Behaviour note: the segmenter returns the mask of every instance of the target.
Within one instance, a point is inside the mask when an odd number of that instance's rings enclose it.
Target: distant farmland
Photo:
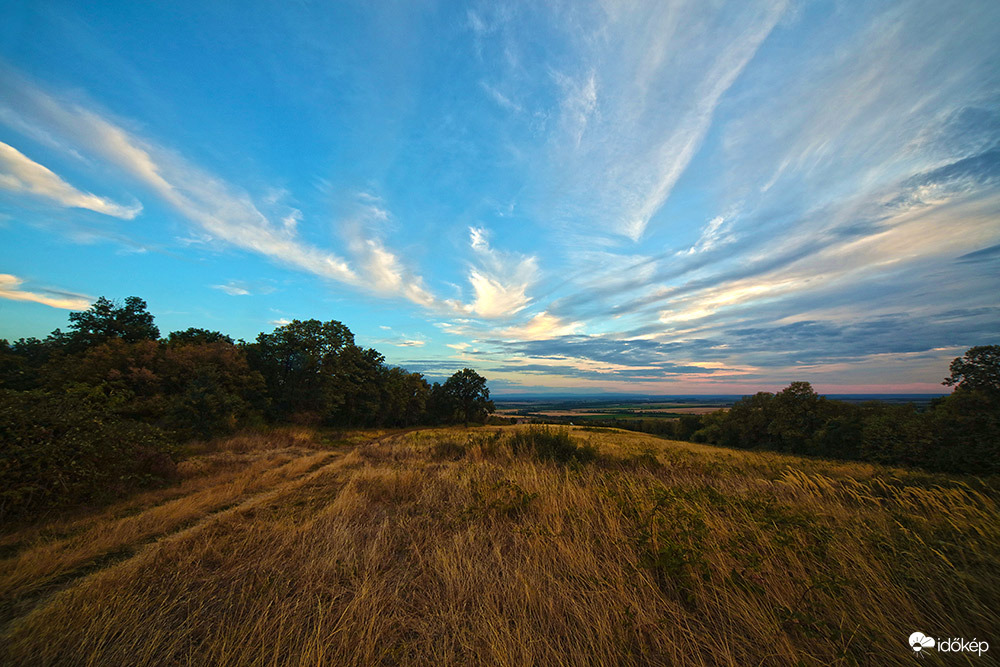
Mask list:
[[[645,416],[669,416],[685,414],[704,414],[727,408],[717,406],[713,407],[702,406],[700,407],[688,407],[640,409],[625,411],[621,410],[599,411],[590,411],[586,409],[576,410],[555,410],[533,411],[529,414],[544,416],[559,417],[584,417],[621,418]],[[517,415],[523,411],[507,408],[497,410],[496,414],[503,416]]]
[[[542,420],[550,419],[557,422],[570,421],[656,419],[675,419],[686,414],[705,414],[728,408],[734,400],[720,399],[685,401],[671,401],[627,400],[621,401],[583,400],[509,400],[499,399],[495,401],[497,408],[496,414],[500,416]]]

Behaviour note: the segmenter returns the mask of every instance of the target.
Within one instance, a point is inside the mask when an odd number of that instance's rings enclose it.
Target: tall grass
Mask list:
[[[306,476],[274,483],[266,496],[254,497],[147,546],[125,561],[100,569],[12,620],[0,635],[0,662],[12,664],[418,665],[679,665],[910,664],[914,658],[905,641],[914,630],[938,637],[1000,638],[1000,520],[993,486],[955,478],[922,476],[865,464],[837,464],[766,453],[737,452],[621,432],[502,429],[419,431],[360,445]],[[44,540],[27,551],[48,559]],[[932,652],[924,664],[946,664]]]

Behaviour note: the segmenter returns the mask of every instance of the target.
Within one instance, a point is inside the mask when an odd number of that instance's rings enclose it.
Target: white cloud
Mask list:
[[[124,219],[132,219],[142,211],[142,205],[124,206],[102,197],[78,190],[44,166],[32,160],[16,149],[8,144],[0,142],[0,188],[21,193],[27,193],[44,198],[60,206],[71,208],[80,208]]]
[[[670,307],[660,313],[660,320],[669,324],[701,320],[727,309],[761,304],[788,296],[874,282],[881,276],[910,267],[926,265],[1000,243],[1000,229],[996,225],[996,211],[1000,209],[1000,194],[957,202],[943,201],[936,205],[927,204],[901,210],[883,220],[881,230],[859,237],[848,237],[826,243],[785,266],[750,277],[731,280],[721,280],[716,284],[689,292],[669,302]],[[814,230],[807,230],[803,234],[790,236],[768,250],[777,254],[807,245],[815,239]],[[962,234],[956,234],[953,227],[960,220]]]
[[[302,212],[294,208],[291,212],[282,218],[282,224],[287,232],[294,233],[302,219]]]
[[[27,99],[38,102],[36,110],[46,114],[48,120],[92,151],[131,174],[213,238],[256,252],[323,277],[358,285],[358,278],[344,260],[334,254],[303,243],[285,226],[272,224],[256,207],[249,196],[175,155],[142,140],[94,113],[76,106],[63,107],[38,90],[23,91]]]
[[[726,218],[722,216],[716,216],[705,225],[698,240],[686,253],[691,254],[708,251],[726,242],[725,234],[726,228]]]
[[[557,182],[541,178],[547,190],[560,199],[561,214],[577,228],[582,220],[590,232],[598,230],[638,241],[704,142],[724,94],[730,89],[782,16],[787,2],[776,0],[768,4],[750,3],[734,8],[713,3],[636,3],[603,7],[606,14],[595,21],[592,15],[580,20],[588,29],[571,31],[580,65],[577,74],[555,74],[562,91],[560,137],[553,138],[550,164],[556,165]]]
[[[470,245],[473,250],[483,252],[489,252],[489,245],[485,228],[480,228],[470,227]]]
[[[85,310],[90,307],[92,299],[81,295],[76,295],[59,291],[44,293],[20,289],[25,280],[10,274],[0,274],[0,298],[19,301],[35,302],[55,308],[70,310]]]
[[[597,71],[591,70],[581,80],[577,81],[558,73],[553,74],[556,81],[565,91],[561,106],[563,117],[563,122],[567,132],[572,137],[574,147],[579,148],[591,119],[596,113],[598,104],[597,95]]]
[[[475,34],[481,34],[488,31],[488,27],[484,20],[473,10],[469,9],[467,12],[468,26]]]
[[[470,245],[475,254],[476,266],[470,269],[468,276],[475,297],[470,304],[449,303],[456,309],[486,318],[498,318],[510,316],[522,310],[532,302],[527,292],[538,278],[537,259],[533,256],[526,256],[496,251],[490,246],[486,229],[473,227],[469,229]]]
[[[484,81],[480,81],[480,85],[487,94],[501,107],[509,111],[516,113],[524,113],[524,108],[512,100],[498,89]]]
[[[138,137],[117,124],[76,104],[60,102],[23,80],[8,75],[5,80],[12,105],[0,118],[31,116],[32,124],[44,126],[50,134],[59,135],[124,170],[149,188],[200,229],[186,243],[220,241],[264,255],[276,261],[319,276],[389,296],[401,296],[427,308],[437,303],[419,277],[404,269],[395,255],[377,238],[365,239],[354,246],[361,267],[353,268],[347,260],[334,253],[306,243],[297,235],[301,212],[291,207],[274,222],[258,209],[250,195],[194,165],[177,154]],[[370,219],[386,221],[390,216],[378,197],[362,192],[358,196],[365,204],[365,213]],[[261,199],[264,204],[275,205],[285,194],[273,189]],[[97,208],[97,201],[85,200]]]
[[[369,290],[388,295],[401,295],[419,305],[430,308],[438,306],[437,300],[424,285],[423,278],[405,266],[398,256],[384,244],[377,228],[392,217],[387,210],[375,205],[376,198],[366,195],[359,198],[367,202],[355,216],[343,222],[342,231],[362,279]]]
[[[705,327],[763,311],[784,317],[816,306],[815,293],[833,299],[868,289],[867,300],[883,297],[882,287],[903,270],[925,282],[921,297],[896,308],[912,308],[934,303],[978,305],[992,283],[980,267],[948,267],[949,258],[998,244],[995,158],[987,151],[996,146],[996,100],[982,95],[982,82],[996,58],[994,26],[1000,9],[985,17],[982,8],[930,2],[860,14],[857,29],[846,31],[834,23],[815,32],[796,60],[775,62],[773,54],[743,72],[738,100],[720,99],[721,139],[711,160],[725,166],[720,174],[691,174],[695,187],[718,188],[716,215],[701,230],[698,240],[680,252],[664,254],[642,267],[644,275],[621,271],[608,261],[585,263],[610,268],[551,310],[565,316],[606,319],[609,312],[627,313],[639,321],[657,312],[665,321]]]
[[[784,8],[782,3],[778,9],[765,16],[753,30],[742,35],[720,52],[718,58],[708,70],[707,76],[693,91],[696,103],[670,135],[650,157],[653,168],[650,179],[640,180],[637,201],[630,214],[624,221],[623,233],[634,241],[640,238],[653,215],[663,206],[677,182],[700,147],[712,123],[715,110],[722,96],[736,80],[779,19]]]
[[[470,306],[470,311],[482,317],[489,318],[497,318],[512,315],[522,310],[531,302],[526,293],[527,284],[505,284],[490,276],[473,269],[468,276],[476,297]]]
[[[744,111],[724,126],[722,160],[732,192],[756,192],[747,203],[758,210],[809,206],[818,208],[862,194],[872,195],[916,173],[986,150],[996,139],[994,132],[949,129],[949,124],[966,111],[994,107],[980,91],[985,73],[993,71],[996,38],[992,27],[1000,17],[995,4],[986,12],[986,5],[916,2],[906,7],[889,7],[869,19],[863,28],[845,36],[832,25],[816,33],[817,42],[826,52],[823,57],[804,58],[766,76],[749,78]],[[986,145],[977,145],[976,136],[986,139]],[[827,48],[833,41],[839,48]]]
[[[508,327],[498,332],[499,337],[517,340],[544,340],[558,336],[574,334],[581,328],[582,322],[567,322],[563,319],[542,311],[534,316],[524,325]]]
[[[232,281],[226,284],[214,285],[211,287],[222,291],[232,296],[240,296],[251,295],[251,291],[246,286],[241,283]]]

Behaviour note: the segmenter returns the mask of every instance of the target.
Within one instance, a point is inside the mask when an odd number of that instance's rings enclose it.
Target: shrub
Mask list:
[[[511,435],[508,444],[514,454],[532,453],[540,459],[557,461],[563,463],[572,461],[587,462],[593,461],[597,456],[597,450],[591,446],[578,446],[573,440],[566,429],[553,430],[547,427],[532,426],[524,430],[517,431]]]
[[[174,476],[175,468],[169,444],[163,432],[153,426],[120,418],[108,408],[106,399],[98,393],[49,394],[41,391],[19,392],[0,389],[0,521],[59,506],[107,500],[134,488],[160,484]]]
[[[436,442],[432,450],[432,457],[436,460],[445,460],[456,461],[462,459],[466,454],[466,447],[459,443],[449,440]]]
[[[481,517],[492,516],[504,519],[519,519],[530,509],[538,494],[528,492],[512,480],[503,479],[490,483],[472,480],[470,489],[473,500],[473,504],[467,510],[470,516]]]

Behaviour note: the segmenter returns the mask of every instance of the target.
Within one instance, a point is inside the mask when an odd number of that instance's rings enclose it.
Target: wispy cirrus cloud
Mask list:
[[[725,7],[696,2],[614,5],[597,12],[581,10],[572,22],[579,65],[576,72],[556,72],[556,80],[563,92],[560,126],[563,134],[553,140],[551,161],[560,169],[558,195],[565,203],[556,205],[568,218],[586,221],[590,229],[639,241],[701,146],[713,122],[721,98],[739,77],[786,10],[787,2],[781,1]]]
[[[87,209],[99,213],[123,219],[134,219],[143,209],[140,204],[125,206],[104,198],[75,188],[49,169],[29,158],[9,144],[0,141],[0,188],[17,193],[24,193],[39,197],[62,207]]]
[[[899,306],[931,314],[946,309],[953,299],[976,300],[996,283],[980,271],[970,271],[951,261],[990,248],[1000,241],[1000,194],[1000,99],[990,78],[989,54],[996,53],[993,25],[983,14],[1000,15],[995,5],[958,8],[950,4],[928,3],[919,7],[890,6],[860,20],[854,32],[828,27],[811,36],[816,48],[797,61],[751,68],[741,80],[738,101],[721,103],[717,116],[717,160],[726,171],[697,183],[718,192],[714,216],[689,248],[633,259],[622,256],[580,290],[561,297],[548,310],[559,316],[593,323],[614,315],[643,320],[655,313],[661,331],[712,327],[736,318],[762,313],[778,318],[794,317],[828,303],[894,294]],[[903,273],[911,278],[910,288],[896,280]]]
[[[225,284],[213,285],[212,287],[232,296],[247,296],[251,294],[250,290],[242,284],[235,282],[230,282]]]
[[[480,86],[493,101],[502,108],[513,113],[524,113],[524,108],[494,86],[484,81],[480,81]]]
[[[276,288],[271,284],[264,282],[248,282],[240,280],[231,280],[224,283],[210,286],[231,296],[267,295],[275,292]]]
[[[364,275],[370,289],[380,293],[402,295],[414,303],[430,308],[440,307],[436,298],[427,288],[422,277],[404,263],[396,252],[387,247],[379,228],[388,224],[392,216],[380,198],[365,192],[358,194],[359,204],[353,213],[340,226],[350,252],[356,264]]]
[[[0,274],[0,298],[18,301],[33,302],[60,309],[73,310],[86,310],[90,306],[92,298],[60,290],[41,289],[29,290],[23,289],[24,279],[11,274]]]
[[[265,256],[315,275],[383,294],[403,297],[424,306],[431,306],[436,301],[416,277],[402,270],[397,258],[376,238],[361,240],[351,246],[358,258],[358,267],[336,253],[306,243],[296,234],[301,212],[291,208],[275,222],[262,213],[249,194],[213,175],[177,154],[135,134],[109,119],[76,103],[59,100],[6,70],[2,72],[11,93],[0,119],[29,117],[32,126],[45,127],[47,131],[120,168],[153,192],[198,227],[203,242],[221,241]]]

